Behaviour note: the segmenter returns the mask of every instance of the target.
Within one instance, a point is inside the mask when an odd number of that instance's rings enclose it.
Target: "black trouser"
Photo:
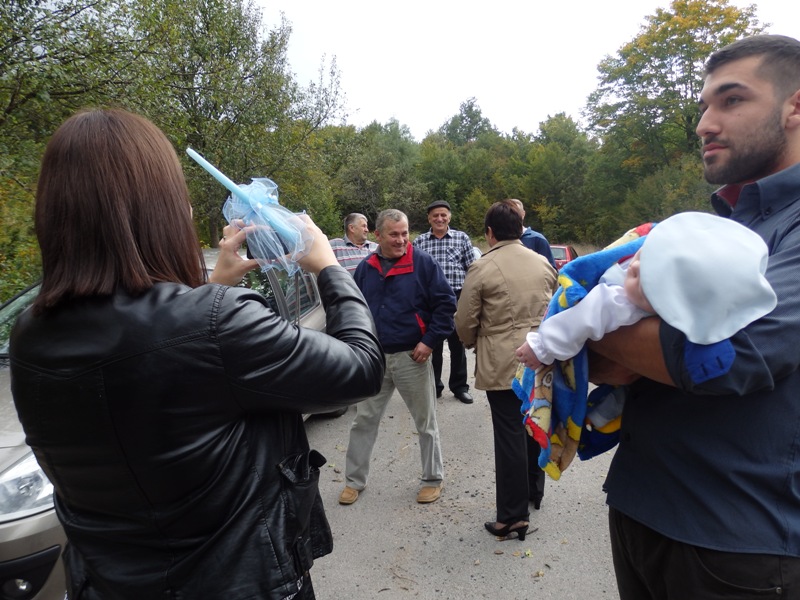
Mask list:
[[[537,461],[540,447],[527,433],[524,427],[520,410],[520,401],[512,390],[486,391],[491,411],[495,454],[497,521],[506,524],[512,524],[521,520],[529,520],[529,500],[540,501],[544,491],[544,474]]]
[[[454,393],[470,390],[467,381],[467,361],[465,349],[460,339],[454,329],[452,335],[448,336],[447,341],[450,352],[450,372],[448,384],[449,389]],[[444,340],[434,347],[431,358],[437,395],[440,395],[444,388],[444,385],[441,378],[443,367],[443,354]],[[457,300],[460,296],[461,290],[455,292]]]
[[[800,598],[800,558],[774,555],[723,552],[690,545],[670,539],[611,508],[608,513],[613,560],[620,600],[746,600],[772,597],[784,600]],[[743,527],[747,523],[731,523],[731,527]]]

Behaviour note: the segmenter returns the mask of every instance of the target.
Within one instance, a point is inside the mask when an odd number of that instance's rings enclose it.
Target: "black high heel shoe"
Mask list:
[[[486,522],[485,525],[486,530],[494,536],[506,538],[512,533],[516,533],[518,541],[524,541],[525,537],[528,532],[529,524],[527,523],[520,527],[512,528],[511,524],[505,526],[501,528],[496,527],[494,522]]]

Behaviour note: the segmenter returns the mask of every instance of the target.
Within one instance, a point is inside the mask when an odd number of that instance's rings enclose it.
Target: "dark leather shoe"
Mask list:
[[[441,398],[443,391],[442,389],[438,389],[437,387],[436,392],[436,399]]]
[[[473,398],[468,391],[460,391],[454,393],[454,396],[464,404],[473,404]]]

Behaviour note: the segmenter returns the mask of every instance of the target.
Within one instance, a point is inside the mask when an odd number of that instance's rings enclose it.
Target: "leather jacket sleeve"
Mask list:
[[[221,301],[216,329],[222,357],[236,401],[248,412],[286,410],[307,413],[322,412],[353,403],[377,393],[380,389],[385,367],[384,357],[366,301],[350,275],[341,267],[331,266],[319,273],[318,284],[322,301],[326,311],[327,333],[298,327],[263,309],[264,300],[259,294],[239,288],[226,288]]]

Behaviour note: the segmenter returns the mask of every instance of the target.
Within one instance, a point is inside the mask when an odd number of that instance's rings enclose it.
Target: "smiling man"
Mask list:
[[[407,216],[399,210],[389,209],[381,212],[376,219],[376,234],[378,249],[358,265],[354,277],[370,308],[384,352],[387,367],[379,394],[357,404],[357,414],[351,427],[346,459],[346,485],[338,501],[346,505],[354,503],[367,484],[369,465],[379,426],[389,400],[396,388],[406,404],[418,430],[422,465],[421,487],[417,496],[418,503],[432,503],[440,497],[443,480],[443,466],[437,420],[432,368],[429,360],[433,348],[453,332],[456,299],[440,267],[430,255],[413,247],[409,242],[409,229]]]
[[[800,329],[800,44],[797,40],[782,36],[763,35],[742,39],[714,53],[707,62],[698,127],[706,180],[723,186],[711,196],[716,212],[752,229],[764,239],[770,251],[766,275],[778,298],[777,308],[724,341],[710,346],[692,346],[682,333],[654,316],[592,342],[591,379],[597,383],[629,383],[619,441],[606,482],[612,550],[621,599],[800,597],[800,400],[800,353],[797,348]]]
[[[466,233],[450,228],[451,212],[449,203],[443,200],[433,201],[427,208],[428,220],[431,227],[429,231],[418,236],[413,242],[414,246],[431,254],[441,267],[457,298],[460,296],[467,270],[475,258],[471,241]],[[447,339],[450,355],[450,372],[448,384],[455,397],[465,404],[471,404],[473,401],[467,381],[467,361],[464,347],[455,331]],[[443,349],[444,339],[435,349],[432,357],[437,396],[441,396],[444,386],[441,378],[443,363]]]

